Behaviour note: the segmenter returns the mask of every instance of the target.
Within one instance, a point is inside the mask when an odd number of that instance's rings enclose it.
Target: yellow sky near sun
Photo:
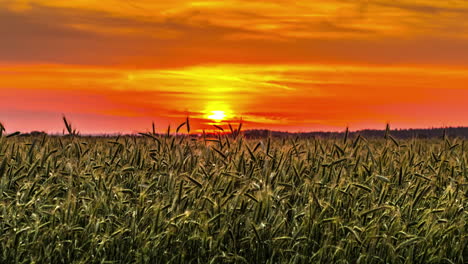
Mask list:
[[[50,65],[24,67],[6,66],[0,67],[0,76],[4,87],[15,87],[15,91],[0,88],[6,99],[0,110],[39,112],[49,113],[58,112],[93,115],[103,115],[109,118],[126,118],[162,116],[167,118],[164,122],[182,120],[189,115],[200,128],[205,118],[223,125],[222,121],[237,123],[240,119],[251,123],[251,128],[265,127],[287,129],[291,127],[313,127],[319,129],[340,129],[348,125],[359,124],[365,125],[382,124],[389,120],[396,120],[407,126],[412,122],[428,125],[441,119],[439,108],[453,109],[454,105],[461,105],[468,94],[464,84],[468,82],[468,77],[463,69],[432,68],[382,67],[377,68],[340,65],[235,65],[197,66],[178,69],[138,70],[98,68],[90,68],[82,66]],[[456,108],[458,117],[452,116],[458,122],[462,122],[465,111]],[[99,121],[88,121],[94,125]],[[420,114],[418,109],[425,109]],[[430,109],[435,104],[436,108]]]

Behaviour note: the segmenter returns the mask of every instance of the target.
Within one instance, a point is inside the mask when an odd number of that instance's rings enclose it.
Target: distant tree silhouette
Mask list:
[[[368,138],[384,138],[387,133],[393,137],[398,139],[419,138],[444,138],[445,136],[449,137],[468,138],[468,127],[450,127],[446,128],[415,129],[406,129],[386,130],[366,129],[348,133],[350,137],[354,137],[358,135]],[[256,130],[248,130],[244,131],[244,135],[248,138],[262,138],[270,136],[275,137],[280,137],[297,136],[303,138],[333,138],[344,137],[347,131],[339,132],[325,132],[321,131],[311,132],[301,132],[297,133],[265,130],[263,129],[259,130],[255,129]]]

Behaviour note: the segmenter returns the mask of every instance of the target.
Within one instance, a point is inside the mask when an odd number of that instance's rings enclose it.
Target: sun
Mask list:
[[[205,105],[205,109],[203,111],[205,120],[206,119],[211,120],[210,124],[221,125],[221,123],[232,118],[233,114],[230,105],[225,102],[221,101],[210,101]]]
[[[213,110],[209,112],[212,114],[208,115],[209,120],[210,119],[211,119],[217,123],[218,123],[224,120],[226,116],[226,115],[225,111],[219,110]]]

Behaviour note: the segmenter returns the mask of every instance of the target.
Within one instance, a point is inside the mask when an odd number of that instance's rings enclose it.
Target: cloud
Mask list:
[[[465,1],[420,1],[415,3],[415,1],[375,1],[370,3],[385,7],[399,8],[400,9],[418,13],[432,14],[449,13],[463,14],[466,15],[468,14],[468,8]]]
[[[117,17],[105,12],[92,11],[68,8],[57,8],[32,5],[30,10],[18,12],[0,8],[0,32],[4,38],[1,45],[0,54],[1,61],[42,61],[54,63],[70,63],[79,64],[108,65],[115,64],[166,65],[170,66],[190,63],[192,49],[187,43],[198,47],[215,41],[231,31],[238,33],[246,33],[246,31],[211,25],[196,25],[184,24],[174,18],[157,21],[143,21],[127,17]],[[202,54],[207,51],[199,49]]]
[[[464,50],[468,43],[468,28],[462,18],[466,16],[465,5],[455,8],[428,3],[411,5],[406,2],[372,2],[362,9],[362,4],[343,1],[329,1],[325,3],[306,1],[288,5],[285,1],[253,1],[240,5],[235,1],[226,1],[221,5],[208,2],[204,5],[195,5],[190,1],[155,3],[144,1],[133,1],[130,6],[124,3],[107,0],[87,6],[82,1],[30,1],[21,11],[4,8],[12,4],[0,7],[0,31],[2,38],[0,60],[14,62],[36,62],[99,65],[139,68],[170,68],[197,65],[234,63],[243,64],[343,63],[350,64],[412,64],[467,65],[468,55]],[[420,14],[439,10],[428,18]],[[457,15],[445,14],[453,10]]]

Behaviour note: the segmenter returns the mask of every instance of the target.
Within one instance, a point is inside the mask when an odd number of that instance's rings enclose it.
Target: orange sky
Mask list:
[[[217,112],[225,116],[221,124],[243,120],[247,129],[260,128],[295,131],[356,129],[369,128],[384,128],[386,121],[399,128],[468,125],[468,1],[407,0],[353,1],[344,0],[300,1],[272,0],[227,1],[81,0],[0,0],[0,120],[8,130],[62,132],[61,115],[66,115],[82,133],[140,132],[148,130],[154,120],[158,129],[163,130],[170,124],[174,127],[190,116],[194,129],[207,128]]]

